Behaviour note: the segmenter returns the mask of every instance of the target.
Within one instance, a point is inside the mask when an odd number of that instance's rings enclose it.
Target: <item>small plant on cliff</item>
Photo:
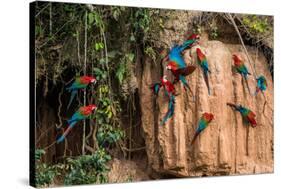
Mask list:
[[[70,166],[70,172],[65,176],[64,183],[66,185],[84,184],[97,183],[103,183],[107,182],[107,173],[109,169],[106,164],[110,159],[111,161],[111,157],[110,155],[106,153],[105,149],[102,148],[98,150],[92,155],[86,155],[80,156],[76,159],[69,158],[68,157],[67,162]]]
[[[54,178],[58,175],[59,175],[57,170],[55,166],[50,166],[46,164],[41,162],[41,158],[45,153],[46,152],[42,149],[36,149],[35,153],[36,167],[36,171],[35,180],[36,186],[41,187],[48,186],[52,183],[53,183]]]

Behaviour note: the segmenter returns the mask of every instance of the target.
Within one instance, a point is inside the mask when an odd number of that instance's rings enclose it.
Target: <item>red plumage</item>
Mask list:
[[[96,81],[96,79],[94,77],[90,76],[82,76],[80,79],[81,84],[88,84],[92,82]]]
[[[201,37],[197,34],[194,34],[190,35],[187,39],[187,40],[198,39]]]
[[[233,56],[233,59],[235,66],[239,66],[243,64],[242,60],[237,56],[239,55],[233,54],[232,58]]]
[[[168,93],[173,93],[171,94],[175,95],[175,88],[173,84],[169,81],[168,81],[166,76],[164,75],[161,79],[162,85],[164,86]]]
[[[203,53],[200,48],[197,48],[196,51],[197,55],[199,60],[202,61],[206,58],[204,54]]]
[[[96,105],[93,104],[83,107],[80,108],[80,113],[83,115],[87,116],[91,114],[93,110],[97,108]]]
[[[256,123],[255,116],[256,116],[251,110],[247,116],[247,118],[252,127],[256,127],[257,125],[257,121]]]

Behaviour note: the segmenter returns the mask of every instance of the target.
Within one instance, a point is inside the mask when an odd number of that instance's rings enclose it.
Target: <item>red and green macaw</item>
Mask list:
[[[70,100],[68,104],[67,108],[68,110],[74,98],[77,94],[79,89],[86,89],[87,86],[91,83],[96,83],[96,78],[91,76],[82,76],[75,79],[75,80],[70,87],[67,88],[68,91],[72,93],[71,94]]]
[[[155,95],[158,95],[159,91],[160,91],[161,87],[164,87],[165,93],[167,96],[174,95],[175,95],[176,92],[173,83],[172,83],[168,80],[166,75],[165,75],[161,78],[161,82],[160,83],[158,82],[152,85],[151,89],[152,89]]]
[[[174,84],[179,81],[181,81],[183,84],[185,90],[187,90],[187,88],[192,92],[192,91],[185,78],[187,76],[191,74],[195,71],[196,67],[197,66],[189,65],[184,68],[179,68],[178,64],[174,62],[169,62],[166,67],[166,69],[171,71],[175,78],[173,82]]]
[[[265,91],[267,87],[267,83],[266,78],[262,75],[260,76],[256,79],[257,81],[257,85],[255,94],[256,96],[258,92],[261,91],[263,94],[263,91]]]
[[[59,143],[63,141],[70,131],[76,124],[79,121],[89,118],[93,111],[97,109],[97,106],[93,104],[90,105],[82,107],[79,108],[67,122],[68,122],[68,126],[67,128],[61,136],[57,139],[57,143]]]
[[[246,83],[249,93],[251,94],[247,78],[248,75],[251,75],[251,72],[250,74],[246,66],[242,60],[237,56],[239,55],[233,54],[233,56],[234,66],[236,70],[244,79]]]
[[[163,87],[166,95],[169,97],[168,108],[168,110],[161,122],[160,124],[161,126],[165,124],[166,123],[168,119],[172,117],[174,113],[175,95],[176,92],[173,83],[172,83],[168,80],[166,75],[164,75],[161,79],[161,83],[156,83],[151,87],[155,95],[158,95],[160,88]]]
[[[207,86],[209,96],[210,94],[210,88],[209,84],[208,73],[211,73],[209,69],[209,68],[206,56],[205,55],[201,50],[200,48],[196,48],[196,51],[198,63],[202,69],[205,82]]]
[[[191,66],[193,65],[188,66],[186,65],[182,55],[182,53],[185,49],[190,48],[199,40],[200,36],[196,34],[192,34],[182,45],[174,45],[167,56],[162,60],[164,61],[168,61],[168,63],[166,67],[166,69],[171,71],[175,78],[174,83],[173,81],[174,85],[177,81],[181,81],[183,85],[185,90],[189,89],[193,96],[194,96],[192,91],[188,84],[188,83],[185,77],[190,74],[193,73],[196,68],[197,67]]]
[[[227,105],[233,108],[237,111],[240,112],[240,113],[245,121],[253,127],[256,127],[257,125],[257,123],[255,119],[256,116],[255,113],[254,113],[249,109],[240,105],[236,105],[231,103],[227,103]]]
[[[175,95],[176,91],[175,90],[175,86],[168,80],[166,75],[164,75],[161,79],[161,85],[164,87],[166,95],[171,96],[171,95]]]
[[[211,113],[205,113],[207,112],[203,113],[199,121],[198,126],[198,127],[192,140],[191,145],[194,144],[195,141],[199,134],[206,128],[207,128],[208,124],[214,119],[214,115]]]

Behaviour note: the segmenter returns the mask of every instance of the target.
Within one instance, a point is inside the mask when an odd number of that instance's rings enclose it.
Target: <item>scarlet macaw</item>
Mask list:
[[[203,113],[199,121],[198,126],[198,127],[192,140],[191,145],[194,144],[195,141],[198,135],[206,128],[207,128],[208,124],[214,119],[214,115],[211,113],[205,113],[207,112]]]
[[[227,105],[233,108],[237,111],[240,112],[240,113],[245,121],[251,125],[252,127],[256,127],[257,123],[255,119],[256,116],[255,113],[254,113],[249,109],[240,105],[236,105],[231,103],[227,103]]]
[[[198,63],[201,67],[203,72],[204,79],[207,86],[208,92],[209,96],[210,94],[210,88],[209,84],[208,73],[211,73],[209,69],[209,68],[206,56],[203,53],[200,48],[197,48],[196,50]]]
[[[242,60],[237,56],[239,55],[233,54],[233,56],[234,66],[236,70],[244,79],[246,83],[249,93],[251,94],[251,93],[248,82],[247,77],[247,75],[251,75],[251,72],[250,74],[246,66]]]
[[[68,104],[67,108],[68,110],[74,98],[78,92],[79,89],[84,89],[91,83],[96,83],[96,81],[95,77],[89,76],[82,76],[75,79],[75,80],[70,87],[67,88],[68,91],[72,93],[71,94],[70,100]]]
[[[79,108],[73,115],[67,122],[68,122],[68,126],[67,128],[61,136],[57,139],[57,143],[59,143],[63,141],[70,131],[76,124],[77,122],[85,119],[89,117],[92,113],[92,111],[96,110],[97,108],[97,106],[93,104],[90,105],[82,107]]]

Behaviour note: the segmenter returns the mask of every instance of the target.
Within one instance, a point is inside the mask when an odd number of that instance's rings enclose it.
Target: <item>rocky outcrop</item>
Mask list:
[[[254,64],[250,65],[244,52],[242,46],[224,44],[219,41],[210,41],[204,38],[200,43],[200,47],[206,54],[211,72],[209,77],[211,92],[208,96],[207,88],[203,78],[201,69],[198,67],[193,74],[187,77],[189,83],[196,97],[194,103],[189,92],[185,92],[182,86],[178,82],[176,85],[177,92],[174,116],[163,126],[159,125],[161,119],[167,111],[167,105],[168,101],[161,90],[158,98],[154,97],[150,89],[151,84],[158,81],[162,73],[167,74],[172,81],[172,76],[164,69],[164,65],[156,65],[150,62],[149,58],[145,59],[143,64],[142,73],[139,83],[139,92],[142,117],[141,115],[149,167],[156,173],[180,177],[215,175],[227,175],[261,173],[266,173],[273,172],[273,84],[272,77],[269,71],[266,59],[262,54],[248,47],[250,56],[254,60]],[[264,97],[261,93],[255,97],[250,95],[245,84],[242,80],[240,75],[234,72],[232,66],[232,53],[237,53],[243,58],[250,72],[254,73],[254,68],[258,75],[264,75],[267,79],[269,85]],[[241,115],[230,108],[226,105],[227,101],[246,106],[256,113],[257,117],[258,126],[254,128],[248,126],[243,123]],[[212,112],[216,117],[209,126],[198,138],[193,146],[189,145],[197,127],[197,123],[200,117],[203,112]],[[185,59],[188,64],[196,64],[195,47],[190,50],[185,50],[184,55]],[[256,83],[253,74],[248,79],[251,92],[254,92]],[[266,99],[266,105],[264,105]]]
[[[110,183],[130,182],[135,181],[140,181],[149,180],[149,177],[142,168],[142,167],[138,165],[135,161],[133,161],[122,159],[116,159],[116,158],[112,160],[110,168],[110,172],[108,174],[108,178]]]

